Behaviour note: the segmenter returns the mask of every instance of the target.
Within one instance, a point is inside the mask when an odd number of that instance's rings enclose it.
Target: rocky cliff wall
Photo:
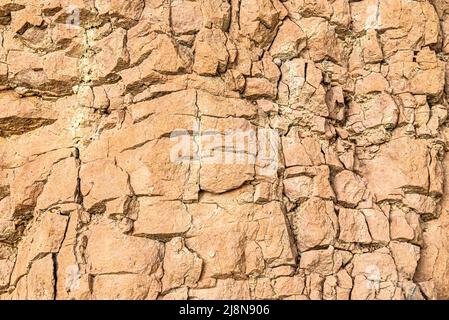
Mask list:
[[[449,0],[193,0],[0,0],[0,299],[449,299],[449,231],[448,148]]]

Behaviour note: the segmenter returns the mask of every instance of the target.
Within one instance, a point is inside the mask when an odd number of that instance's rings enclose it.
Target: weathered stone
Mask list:
[[[318,198],[311,198],[299,206],[299,207],[292,217],[292,222],[296,238],[299,251],[303,251],[317,247],[333,244],[338,231],[338,223],[332,202],[323,200]]]
[[[165,253],[163,267],[165,271],[162,280],[162,287],[163,291],[166,291],[183,286],[194,287],[200,278],[202,269],[202,261],[197,255],[186,248],[182,238],[174,238],[165,245]]]
[[[276,278],[273,282],[273,288],[276,294],[281,298],[297,295],[301,295],[303,292],[305,284],[304,276],[296,275],[292,277],[282,277]]]
[[[245,280],[224,279],[222,280],[217,280],[217,284],[215,288],[196,289],[192,289],[189,293],[193,298],[205,300],[204,299],[220,300],[229,299],[236,299],[249,300],[250,296],[249,283]]]
[[[37,218],[35,222],[28,232],[18,249],[16,263],[11,278],[11,283],[15,284],[19,278],[26,274],[33,261],[45,255],[50,255],[58,252],[64,238],[68,218],[57,213],[58,212],[45,212]]]
[[[116,275],[97,275],[93,281],[93,298],[97,300],[143,300],[156,297],[160,291],[160,282],[153,276],[137,274],[118,274]]]
[[[449,69],[449,3],[445,0],[97,0],[40,0],[0,0],[0,275],[0,300],[18,299],[73,300],[108,299],[116,300],[269,299],[304,300],[394,299],[419,300],[449,299],[449,206],[447,185],[449,133],[448,125]]]
[[[105,203],[123,196],[130,195],[131,193],[128,183],[128,175],[121,169],[115,165],[113,161],[107,160],[98,160],[82,166],[80,172],[81,188],[81,192],[83,196],[84,205],[87,210],[98,211],[105,211]],[[101,175],[95,174],[99,171]]]
[[[191,218],[184,204],[176,201],[161,201],[151,197],[143,197],[138,199],[138,217],[134,224],[134,229],[133,234],[139,236],[166,237],[183,234],[189,230]]]
[[[273,1],[265,0],[261,0],[253,1],[245,0],[240,3],[239,26],[242,32],[248,37],[263,46],[265,46],[271,42],[277,30],[278,23],[286,16],[286,10],[278,0]]]
[[[113,225],[98,224],[92,227],[90,231],[91,235],[87,239],[86,255],[89,257],[88,264],[91,274],[99,275],[104,274],[125,272],[139,274],[139,273],[149,275],[155,273],[162,263],[163,244],[157,241],[144,238],[129,236],[122,234],[118,228]]]
[[[419,217],[416,213],[404,211],[396,207],[392,207],[390,214],[390,230],[391,238],[395,240],[417,241],[420,238],[421,234],[419,219]]]
[[[361,46],[363,49],[363,56],[365,63],[376,63],[382,61],[383,57],[382,48],[381,50],[380,44],[377,37],[377,32],[373,29],[369,29],[366,34],[361,40]]]
[[[145,1],[141,0],[134,0],[124,3],[119,0],[115,0],[109,1],[101,0],[97,2],[96,1],[95,5],[100,15],[110,16],[112,18],[117,19],[117,21],[120,25],[123,24],[126,26],[130,24],[133,24],[138,21],[145,5]]]
[[[372,239],[364,216],[359,210],[340,208],[338,217],[340,229],[339,240],[349,243],[359,243],[366,244],[371,243]]]
[[[55,205],[69,203],[73,203],[77,201],[76,197],[78,192],[77,187],[78,170],[79,169],[75,158],[71,157],[57,163],[53,166],[42,191],[37,200],[36,209],[47,209]]]
[[[33,98],[23,99],[19,99],[19,96],[7,92],[0,95],[0,103],[3,105],[8,105],[8,108],[3,108],[0,112],[0,137],[8,137],[14,135],[20,135],[40,128],[41,127],[53,124],[56,120],[54,116],[51,113],[51,107],[45,102],[39,99]]]
[[[126,30],[119,28],[107,36],[94,44],[94,50],[96,53],[93,58],[92,65],[92,69],[89,76],[93,81],[98,83],[114,81],[118,78],[117,73],[128,66],[130,59],[128,51],[126,47]],[[109,61],[106,65],[105,61]]]
[[[386,94],[381,94],[366,102],[361,104],[353,102],[349,106],[347,117],[348,117],[347,126],[356,133],[362,133],[364,130],[374,128],[380,125],[382,125],[389,129],[395,128],[398,120],[398,110],[394,101],[390,95]]]
[[[379,151],[374,158],[362,162],[361,171],[367,182],[368,187],[377,197],[378,201],[389,198],[397,198],[404,190],[428,190],[429,184],[427,164],[428,153],[425,141],[416,140],[406,137],[399,137],[380,147]],[[389,176],[396,179],[384,179]],[[399,158],[398,154],[402,155]]]
[[[200,7],[203,13],[204,25],[208,27],[212,27],[221,29],[224,31],[228,29],[230,25],[231,11],[231,7],[230,3],[226,0],[202,0]]]
[[[281,104],[291,105],[295,109],[299,109],[303,108],[311,112],[320,116],[326,116],[330,113],[325,104],[325,90],[321,84],[322,80],[322,72],[315,65],[312,61],[297,58],[284,63],[281,68],[282,76],[279,85],[279,100]]]
[[[325,166],[320,166],[316,167],[294,167],[286,169],[286,178],[284,181],[284,192],[291,202],[296,202],[299,200],[304,200],[310,197],[314,196],[326,199],[334,199],[335,195],[330,183],[329,167]]]
[[[345,170],[336,175],[333,182],[334,188],[338,201],[347,206],[354,207],[362,200],[366,190],[365,184],[361,177],[357,175],[350,171]]]
[[[215,75],[218,73],[225,73],[229,58],[229,54],[226,45],[227,40],[225,35],[220,29],[207,29],[205,28],[197,35],[195,43],[195,61],[193,67],[194,71],[201,75]]]
[[[11,274],[13,270],[14,266],[14,252],[13,248],[10,247],[5,245],[0,245],[0,280],[1,278],[0,285],[0,289],[3,289],[8,287],[9,286]]]
[[[363,209],[361,210],[364,216],[367,223],[370,235],[372,239],[372,242],[385,244],[389,242],[390,238],[389,223],[388,217],[380,209],[377,208],[373,209]]]
[[[340,62],[342,51],[340,42],[339,42],[335,32],[335,28],[329,24],[329,23],[326,19],[319,17],[308,17],[298,21],[298,24],[307,36],[307,49],[312,61],[319,61],[327,58],[333,61]]]
[[[262,78],[247,78],[244,92],[245,96],[251,99],[261,99],[259,98],[275,99],[277,94],[276,88],[268,79]]]
[[[391,241],[390,248],[397,268],[399,277],[407,279],[413,279],[420,255],[420,251],[419,247],[408,243]]]
[[[171,25],[175,33],[180,34],[186,34],[193,33],[199,31],[202,26],[201,3],[194,1],[174,1],[170,3],[171,13],[170,15],[171,19]]]
[[[35,300],[50,300],[54,299],[55,295],[54,286],[56,279],[54,279],[54,272],[53,274],[54,264],[53,259],[51,254],[50,254],[38,260],[33,262],[29,271],[26,277],[27,281],[27,295],[26,299]]]
[[[245,182],[253,180],[254,176],[254,166],[255,160],[252,155],[243,155],[243,158],[248,160],[243,160],[242,163],[238,163],[241,157],[237,153],[223,152],[218,151],[216,154],[216,158],[203,158],[200,170],[200,188],[206,191],[216,193],[221,193],[241,187]],[[225,163],[226,159],[230,159],[229,163]],[[217,159],[224,159],[222,160],[215,160]]]
[[[354,280],[354,285],[351,295],[351,300],[368,299],[391,299],[393,298],[398,279],[398,275],[393,258],[389,254],[389,253],[382,250],[377,252],[355,255],[353,262],[352,276]]]
[[[272,44],[270,48],[270,52],[271,56],[275,59],[277,58],[285,61],[297,57],[301,51],[305,48],[306,44],[306,36],[299,26],[290,20],[285,20],[282,25],[279,29],[277,35]]]
[[[287,167],[296,166],[315,166],[320,165],[324,163],[324,158],[320,151],[321,147],[318,140],[312,137],[307,137],[302,139],[292,132],[291,136],[283,137],[282,141],[285,163]]]
[[[309,273],[316,273],[320,274],[324,276],[327,275],[332,274],[334,265],[333,257],[334,251],[333,247],[329,247],[328,249],[324,250],[313,250],[305,252],[301,254],[300,264],[300,268],[304,270]]]

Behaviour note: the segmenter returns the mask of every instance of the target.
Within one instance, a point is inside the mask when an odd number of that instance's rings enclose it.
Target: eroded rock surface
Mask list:
[[[446,154],[449,144],[448,106],[449,84],[449,1],[407,0],[103,0],[94,1],[0,0],[0,299],[449,299],[449,160]]]

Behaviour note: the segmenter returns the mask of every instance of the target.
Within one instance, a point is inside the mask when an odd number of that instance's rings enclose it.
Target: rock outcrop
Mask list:
[[[0,300],[7,299],[378,299],[449,299],[449,156],[445,155],[449,147],[449,0],[135,0],[1,0],[0,13]]]

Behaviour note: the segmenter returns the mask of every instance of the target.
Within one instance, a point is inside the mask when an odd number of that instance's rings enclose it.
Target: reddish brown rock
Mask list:
[[[354,281],[354,286],[351,295],[351,299],[355,300],[364,299],[392,299],[394,295],[398,280],[398,274],[395,263],[388,250],[381,250],[376,252],[357,255],[356,254],[353,260],[353,264],[352,277]]]
[[[317,247],[333,244],[338,231],[338,222],[335,214],[334,207],[331,201],[325,201],[318,198],[311,198],[302,204],[293,215],[292,220],[293,227],[299,251],[303,251]]]
[[[334,179],[334,188],[338,201],[347,206],[354,207],[362,200],[366,190],[365,184],[361,177],[357,175],[350,171],[345,170],[336,175]]]
[[[135,274],[121,274],[117,275],[97,275],[93,281],[93,299],[100,300],[137,300],[154,299],[160,291],[160,283],[154,277],[145,275]]]
[[[194,287],[199,280],[201,275],[203,261],[196,254],[185,247],[185,244],[182,238],[174,238],[166,244],[164,262],[163,267],[166,271],[162,280],[162,287],[163,291],[166,291],[183,286]]]
[[[288,60],[297,57],[301,51],[305,48],[306,44],[306,36],[299,26],[290,20],[285,20],[282,25],[279,29],[278,33],[272,44],[270,48],[270,53],[273,58],[278,58],[282,60]]]
[[[340,230],[339,239],[344,242],[353,243],[359,243],[366,244],[371,243],[372,239],[370,235],[368,227],[366,222],[365,217],[360,211],[352,209],[347,209],[343,208],[339,210],[339,215],[338,215]]]
[[[129,236],[122,234],[118,228],[112,224],[104,225],[100,222],[90,230],[90,235],[87,239],[86,254],[88,258],[89,273],[96,275],[125,272],[130,273],[151,275],[157,271],[162,262],[163,244],[157,241],[144,238]],[[139,258],[135,258],[137,254]]]
[[[134,224],[134,229],[133,234],[137,236],[169,237],[178,234],[184,234],[190,229],[191,218],[187,210],[185,205],[180,202],[172,201],[160,201],[156,198],[148,197],[141,197],[138,201],[138,217]]]
[[[0,299],[77,300],[85,299],[142,300],[241,299],[336,300],[365,299],[449,299],[449,210],[447,185],[449,133],[447,126],[449,87],[449,7],[445,0],[426,0],[132,0],[60,1],[0,0],[0,264]]]

